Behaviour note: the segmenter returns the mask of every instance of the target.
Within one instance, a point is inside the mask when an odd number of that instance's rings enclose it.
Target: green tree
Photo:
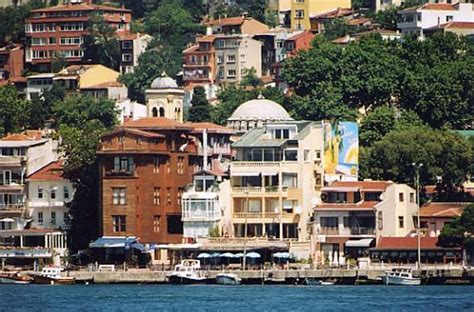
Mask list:
[[[374,16],[374,21],[378,23],[383,29],[393,30],[397,30],[397,22],[399,22],[399,17],[398,12],[399,8],[395,6],[391,6],[383,10],[381,10],[377,12]]]
[[[394,128],[395,124],[395,113],[393,108],[384,106],[385,107],[377,107],[365,117],[362,121],[360,125],[360,132],[359,139],[360,143],[364,146],[369,146],[376,142],[380,140],[389,132]]]
[[[194,88],[193,93],[193,97],[191,101],[191,107],[189,111],[189,121],[193,122],[197,122],[210,121],[211,117],[210,115],[212,107],[207,101],[204,87],[199,86]]]
[[[17,92],[15,87],[9,85],[0,87],[0,136],[3,136],[9,133],[15,133],[20,131],[24,129],[28,122],[30,114],[30,104],[28,101],[21,99]]]
[[[249,69],[245,69],[245,74],[243,78],[241,80],[240,85],[246,87],[244,86],[258,87],[263,85],[262,81],[260,79],[257,75],[256,73],[256,69],[253,67]]]
[[[328,39],[329,40],[333,40],[340,37],[344,36],[350,33],[351,31],[350,27],[346,24],[346,21],[342,18],[336,18],[335,20],[326,22],[324,24],[324,37]]]
[[[115,31],[104,19],[102,15],[96,14],[90,18],[88,30],[88,34],[84,37],[84,41],[83,45],[84,51],[83,61],[91,63],[102,64],[106,66],[117,70],[119,69],[121,53],[120,52],[120,44]]]
[[[16,6],[8,6],[0,9],[0,46],[4,46],[6,44],[11,41],[18,43],[26,43],[25,29],[25,25],[24,20],[29,16],[32,9],[40,8],[45,6],[44,1],[36,0],[27,4]]]

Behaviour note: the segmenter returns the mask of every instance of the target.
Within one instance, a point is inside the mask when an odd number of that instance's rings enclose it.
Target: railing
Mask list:
[[[260,193],[264,192],[264,188],[263,187],[253,186],[251,187],[232,187],[233,192],[235,193],[239,193],[243,194],[248,193]]]
[[[231,154],[231,148],[229,147],[213,147],[212,149],[212,153],[215,154]]]
[[[338,228],[336,227],[322,227],[318,230],[318,234],[321,235],[339,235],[340,233]]]
[[[277,168],[280,166],[280,162],[266,161],[259,161],[261,162],[255,161],[235,161],[230,165],[233,167],[239,168],[240,167],[273,167]]]
[[[238,212],[233,214],[234,218],[242,218],[240,219],[249,218],[262,218],[263,215],[262,212],[251,212],[247,213],[243,212]]]
[[[205,80],[209,80],[211,79],[209,75],[201,75],[197,74],[195,75],[185,75],[183,76],[183,80],[196,80],[200,79]]]
[[[24,208],[25,210],[25,204],[0,204],[0,212],[5,211],[22,211]]]
[[[350,228],[350,234],[353,235],[375,235],[375,230],[374,228],[364,227],[358,227],[354,228]]]
[[[51,253],[49,249],[43,248],[26,248],[14,247],[11,247],[7,248],[0,248],[0,258],[47,258],[51,257]]]
[[[105,176],[108,177],[136,177],[136,174],[134,170],[110,170],[105,172]]]
[[[205,221],[207,220],[212,221],[218,219],[220,219],[221,215],[220,216],[220,211],[197,212],[195,212],[183,211],[183,213],[182,217],[183,221],[191,221],[196,220]]]

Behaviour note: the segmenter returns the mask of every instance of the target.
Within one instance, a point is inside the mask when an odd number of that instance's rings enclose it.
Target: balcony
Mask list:
[[[25,156],[0,156],[0,166],[4,166],[21,167],[22,165],[23,162],[24,164],[27,160],[27,157]]]
[[[237,187],[233,187],[232,190],[234,194],[255,194],[270,193],[274,194],[279,193],[279,187],[277,186],[257,187],[259,186],[242,187],[238,186]]]
[[[200,221],[204,222],[209,221],[216,221],[220,220],[221,216],[220,211],[183,211],[182,220],[184,222],[196,222]]]
[[[5,212],[23,212],[25,208],[25,204],[0,204],[0,213]]]
[[[322,227],[318,229],[318,235],[326,235],[343,236],[364,235],[375,235],[375,229],[370,227],[360,227],[342,228],[341,230],[337,227]]]
[[[183,78],[184,81],[204,80],[206,80],[206,81],[211,79],[210,76],[211,75],[203,75],[197,74],[195,75],[184,75]]]
[[[336,227],[320,227],[318,231],[318,235],[339,235],[339,229]]]
[[[353,235],[375,235],[375,229],[371,227],[353,227],[351,228],[350,229],[350,234]]]
[[[231,163],[232,168],[243,168],[247,167],[258,168],[268,167],[275,168],[279,168],[280,166],[280,162],[264,161],[235,161]]]
[[[105,177],[119,177],[117,178],[124,177],[137,177],[136,171],[132,170],[134,171],[130,170],[123,169],[121,170],[111,170],[105,171]]]
[[[12,247],[10,248],[0,248],[0,258],[49,258],[51,257],[51,253],[50,249],[42,248],[34,247],[36,248],[28,248]]]

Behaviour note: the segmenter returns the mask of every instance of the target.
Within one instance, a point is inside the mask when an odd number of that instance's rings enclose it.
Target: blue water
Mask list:
[[[375,311],[474,311],[474,286],[422,286],[418,287],[388,286],[254,286],[250,285],[234,286],[219,286],[215,285],[203,286],[139,285],[81,285],[61,286],[39,285],[0,285],[0,311],[161,311],[188,311],[192,310],[231,311],[259,310],[264,311],[285,311],[289,310],[302,311],[316,311],[320,310],[333,311],[354,311],[358,312]]]

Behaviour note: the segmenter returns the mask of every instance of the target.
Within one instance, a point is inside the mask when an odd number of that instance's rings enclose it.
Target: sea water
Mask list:
[[[54,286],[46,285],[0,285],[0,311],[170,311],[289,311],[354,311],[358,312],[377,311],[474,311],[474,286],[328,286],[261,286],[247,285],[235,286],[199,285],[183,286],[161,285],[91,285]]]

